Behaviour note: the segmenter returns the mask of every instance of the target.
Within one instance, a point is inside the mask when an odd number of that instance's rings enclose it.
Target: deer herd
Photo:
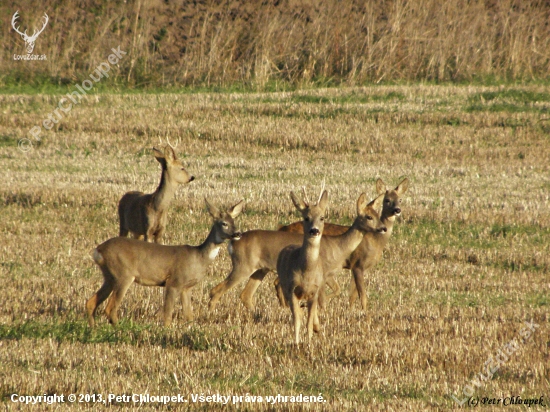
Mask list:
[[[341,290],[334,276],[343,268],[351,270],[353,277],[350,305],[359,297],[363,311],[367,309],[364,272],[372,268],[380,259],[391,235],[395,218],[401,214],[400,201],[408,186],[408,179],[404,179],[395,189],[387,189],[380,178],[376,183],[377,198],[368,203],[365,192],[359,196],[356,206],[356,216],[351,227],[325,223],[325,214],[328,204],[328,192],[323,188],[317,201],[311,203],[304,188],[302,197],[290,192],[290,198],[304,220],[273,230],[252,230],[242,233],[237,230],[234,219],[243,211],[243,200],[224,211],[206,201],[206,207],[213,220],[211,230],[200,246],[171,246],[160,244],[166,224],[168,208],[178,186],[194,180],[177,157],[170,143],[162,151],[153,147],[153,154],[162,167],[161,179],[157,190],[150,194],[134,191],[126,193],[119,202],[119,237],[111,238],[94,249],[92,257],[103,273],[103,285],[86,303],[89,326],[93,327],[98,306],[109,297],[105,310],[109,323],[116,324],[118,320],[117,312],[126,293],[132,283],[148,286],[164,286],[164,301],[163,320],[165,327],[171,324],[176,298],[180,295],[185,320],[192,320],[191,291],[205,276],[209,265],[215,260],[222,245],[226,240],[233,267],[227,278],[211,290],[209,308],[212,312],[224,294],[237,284],[248,281],[239,298],[249,310],[254,308],[254,295],[261,282],[270,271],[276,271],[278,276],[274,283],[278,300],[282,307],[290,307],[294,326],[294,342],[299,344],[303,303],[307,308],[307,329],[309,342],[320,329],[318,310],[326,305],[326,298],[338,295]],[[331,289],[331,294],[325,294],[325,285]]]

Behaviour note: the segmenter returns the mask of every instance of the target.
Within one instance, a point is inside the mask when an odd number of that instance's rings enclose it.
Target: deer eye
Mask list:
[[[304,220],[305,221],[307,222],[311,219],[309,217],[305,217]]]
[[[323,221],[326,219],[323,217],[321,217],[320,220]]]
[[[373,217],[369,215],[367,215],[366,218],[368,220],[373,220]]]
[[[222,222],[222,226],[225,228],[229,226],[227,222]]]

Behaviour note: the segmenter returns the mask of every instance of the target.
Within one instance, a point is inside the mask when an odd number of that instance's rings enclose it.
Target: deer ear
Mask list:
[[[165,157],[164,153],[162,151],[155,147],[152,148],[154,157],[160,162],[160,159],[164,159]]]
[[[161,165],[164,170],[166,167],[166,161],[164,153],[158,149],[154,147],[153,148],[153,154],[155,158]]]
[[[303,200],[299,198],[291,191],[290,194],[292,201],[297,210],[301,212],[301,211],[305,210],[308,206]]]
[[[362,192],[357,201],[357,214],[360,215],[364,212],[367,206],[367,201],[366,194]]]
[[[408,178],[405,178],[395,189],[395,190],[400,196],[404,194],[407,191],[409,182]]]
[[[164,156],[168,162],[173,162],[176,160],[176,156],[175,152],[171,146],[167,145],[164,150]]]
[[[376,182],[376,191],[378,195],[379,195],[386,192],[386,186],[382,179],[380,178],[378,178]]]
[[[382,205],[385,194],[382,194],[380,195],[370,202],[368,206],[370,206],[378,212],[381,210]]]
[[[327,208],[328,202],[328,192],[325,190],[324,190],[319,200],[318,205],[321,209],[325,210]]]
[[[207,209],[209,213],[214,219],[218,219],[221,218],[221,214],[218,208],[210,204],[206,198],[205,197],[205,202]]]
[[[244,205],[244,200],[241,200],[241,201],[228,210],[228,214],[234,219],[242,212]]]

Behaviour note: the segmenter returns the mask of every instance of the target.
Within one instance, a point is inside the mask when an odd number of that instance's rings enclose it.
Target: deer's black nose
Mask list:
[[[378,232],[383,233],[387,232],[387,229],[384,225],[384,227],[378,228]]]
[[[401,209],[399,208],[395,208],[394,211],[395,214],[399,214],[401,213]]]
[[[190,183],[192,181],[196,179],[195,178],[194,176],[191,176],[189,180]]]
[[[319,229],[315,228],[313,228],[309,231],[310,235],[314,235],[316,236],[320,234],[320,233]]]

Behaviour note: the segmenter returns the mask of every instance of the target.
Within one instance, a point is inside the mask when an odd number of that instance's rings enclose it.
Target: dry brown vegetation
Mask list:
[[[336,2],[331,1],[255,0],[173,2],[167,1],[88,1],[83,8],[76,2],[32,1],[3,1],[0,12],[5,23],[1,28],[3,41],[0,47],[0,84],[41,83],[46,79],[61,84],[71,83],[88,75],[97,65],[105,60],[112,47],[120,46],[130,54],[111,75],[111,81],[140,87],[192,85],[232,85],[236,82],[243,82],[253,87],[265,88],[277,82],[300,84],[312,82],[358,84],[369,82],[428,79],[440,81],[494,78],[509,80],[547,78],[550,66],[550,3],[545,0],[466,0],[443,2],[436,0],[380,1],[375,0]],[[50,17],[50,23],[38,39],[34,54],[47,54],[47,62],[13,62],[13,54],[24,54],[24,44],[8,23],[19,8],[22,29],[38,26],[45,11]]]
[[[523,398],[549,396],[548,316],[550,205],[549,94],[543,87],[505,88],[411,86],[329,89],[300,93],[224,94],[93,95],[75,109],[26,154],[17,149],[17,140],[52,111],[61,96],[0,95],[0,165],[3,177],[0,192],[0,277],[2,285],[0,312],[0,381],[4,407],[12,407],[9,394],[78,393],[176,395],[219,393],[229,395],[323,394],[332,410],[387,409],[395,410],[450,409],[456,405],[448,394],[460,395],[464,387],[483,370],[483,363],[518,335],[526,320],[541,326],[475,395],[493,397],[519,395]],[[231,265],[225,249],[193,294],[196,321],[185,323],[178,305],[172,329],[161,327],[162,288],[131,287],[120,310],[123,321],[115,329],[101,316],[94,331],[86,327],[84,302],[100,286],[102,277],[89,254],[95,246],[118,233],[116,203],[127,190],[153,191],[161,174],[150,148],[167,135],[173,143],[179,139],[178,154],[196,181],[177,190],[164,239],[166,244],[199,243],[206,235],[211,221],[204,208],[204,196],[216,204],[229,206],[244,197],[246,210],[238,219],[241,229],[272,228],[297,220],[288,193],[304,185],[316,191],[324,178],[331,198],[328,222],[351,223],[355,201],[362,190],[374,198],[376,177],[394,185],[406,176],[411,181],[384,260],[367,276],[368,312],[347,304],[347,293],[331,301],[321,315],[322,331],[308,346],[294,347],[289,312],[278,307],[270,275],[257,293],[257,310],[250,314],[238,300],[241,286],[224,296],[214,314],[207,311],[208,292],[228,274]],[[344,271],[338,279],[345,289],[351,277]],[[247,405],[249,409],[268,410],[269,405]],[[212,405],[194,405],[210,411]]]

